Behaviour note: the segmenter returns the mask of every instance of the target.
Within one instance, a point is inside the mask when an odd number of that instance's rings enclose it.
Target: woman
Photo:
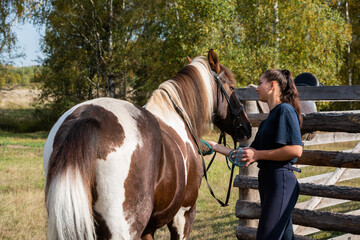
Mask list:
[[[261,204],[261,212],[257,234],[257,239],[269,239],[273,240],[278,239],[294,239],[294,235],[292,225],[291,213],[295,205],[299,195],[299,185],[293,171],[301,171],[292,166],[302,154],[302,142],[300,130],[301,122],[300,104],[297,91],[291,73],[287,70],[282,70],[274,69],[272,70],[267,70],[260,78],[258,86],[256,90],[258,95],[259,100],[267,102],[270,110],[268,118],[263,121],[260,126],[254,140],[249,148],[245,148],[243,154],[241,161],[246,162],[245,168],[257,160],[260,169],[258,177],[259,183],[259,189]],[[223,154],[228,155],[232,149],[225,147],[214,142],[210,141],[213,150]]]

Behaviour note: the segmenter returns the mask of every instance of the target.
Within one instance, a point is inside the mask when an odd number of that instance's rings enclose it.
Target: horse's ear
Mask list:
[[[192,59],[188,56],[187,55],[187,59],[189,63],[192,63]]]
[[[217,73],[218,74],[220,74],[220,65],[217,54],[215,53],[213,49],[210,49],[208,53],[208,59],[211,69]]]

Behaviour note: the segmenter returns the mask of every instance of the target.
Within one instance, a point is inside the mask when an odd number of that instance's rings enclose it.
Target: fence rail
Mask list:
[[[335,186],[331,185],[331,186],[317,184],[309,183],[300,183],[300,194],[304,195],[317,196],[331,198],[343,199],[347,200],[360,201],[360,188],[341,186]],[[258,182],[257,178],[237,175],[234,180],[233,186],[235,187],[247,189],[258,189]],[[358,223],[360,227],[360,222],[358,222]]]
[[[303,115],[303,119],[302,132],[304,133],[308,133],[316,131],[341,132],[356,133],[360,133],[360,113],[352,113],[348,111],[344,112],[328,113],[330,112],[323,113],[319,112]],[[253,126],[254,127],[258,127],[263,120],[267,118],[268,114],[266,113],[260,114],[247,114]]]
[[[338,151],[328,151],[308,150],[304,150],[302,156],[298,159],[297,164],[301,164],[317,166],[343,167],[350,168],[360,168],[360,153],[350,153]]]
[[[299,94],[300,100],[306,100],[329,101],[343,101],[354,100],[359,101],[360,91],[360,85],[355,85],[351,86],[319,86],[315,87],[299,86],[297,87]],[[258,100],[257,94],[254,88],[238,88],[235,93],[238,95],[239,99],[246,101]]]
[[[327,144],[344,142],[355,141],[360,141],[360,134],[356,133],[336,132],[332,132],[330,133],[320,133],[316,134],[314,138],[310,141],[306,141],[304,142],[304,146],[318,145],[323,144]]]
[[[345,214],[329,212],[315,211],[294,208],[292,215],[293,223],[309,227],[314,227],[326,231],[337,231],[350,233],[355,234],[360,234],[360,230],[359,226],[360,220],[360,216],[349,215]],[[236,217],[241,218],[257,219],[260,217],[260,213],[261,209],[259,203],[252,202],[250,201],[238,200],[236,206]]]

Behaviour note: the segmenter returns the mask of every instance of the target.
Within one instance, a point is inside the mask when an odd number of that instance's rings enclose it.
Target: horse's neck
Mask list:
[[[171,127],[176,131],[181,131],[185,128],[193,134],[195,138],[199,138],[204,124],[205,124],[208,113],[203,112],[207,110],[198,106],[194,108],[193,106],[186,106],[175,93],[173,93],[175,96],[169,94],[169,91],[163,89],[159,90],[158,88],[153,94],[149,100],[145,107],[148,110],[165,123]],[[200,99],[196,96],[195,99],[189,101],[191,102],[195,102]],[[186,112],[191,109],[190,113]]]
[[[178,130],[179,127],[182,128],[181,126],[184,125],[183,121],[180,117],[178,113],[174,112],[172,108],[157,105],[150,102],[146,104],[145,108],[163,122],[176,130]]]
[[[164,97],[158,93],[156,93],[151,97],[145,106],[146,109],[167,125],[172,128],[176,131],[181,131],[182,128],[183,130],[185,125],[183,120],[180,116],[175,110],[173,104],[166,99],[162,98]]]
[[[188,144],[193,147],[193,151],[195,151],[196,147],[193,143],[190,134],[189,129],[186,125],[184,121],[177,112],[170,108],[165,108],[167,107],[157,105],[150,101],[146,104],[145,108],[153,114],[158,119],[160,127],[160,131],[164,134],[176,134],[180,137],[179,138],[174,136],[174,139],[181,140],[184,144]]]

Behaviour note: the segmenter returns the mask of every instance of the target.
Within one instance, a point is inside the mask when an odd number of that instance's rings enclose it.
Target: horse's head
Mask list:
[[[248,118],[245,112],[244,106],[237,97],[233,93],[234,88],[235,90],[236,84],[235,79],[233,73],[226,67],[219,63],[218,57],[215,52],[211,49],[208,54],[208,61],[216,82],[214,90],[214,113],[212,117],[213,123],[221,130],[231,135],[234,141],[240,141],[251,138],[251,131],[252,127]]]

